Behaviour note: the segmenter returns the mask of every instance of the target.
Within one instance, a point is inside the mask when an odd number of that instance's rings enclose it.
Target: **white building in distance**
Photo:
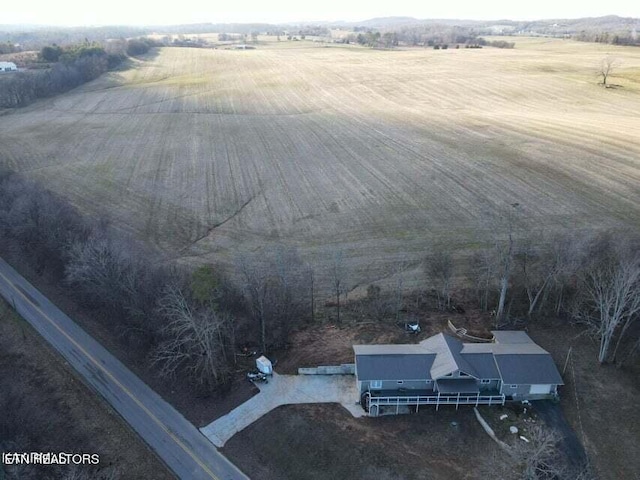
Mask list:
[[[9,72],[16,71],[18,70],[16,64],[12,62],[0,62],[0,72]]]

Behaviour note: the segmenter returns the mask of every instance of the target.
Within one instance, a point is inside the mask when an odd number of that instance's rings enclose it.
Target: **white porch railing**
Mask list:
[[[444,395],[436,392],[432,395],[426,395],[412,396],[408,395],[398,396],[373,396],[368,392],[364,398],[367,403],[370,416],[378,416],[380,407],[383,406],[396,407],[396,413],[401,406],[416,406],[416,412],[421,405],[435,405],[436,411],[440,405],[456,405],[456,409],[460,405],[504,405],[505,401],[505,395],[488,395],[448,394]]]

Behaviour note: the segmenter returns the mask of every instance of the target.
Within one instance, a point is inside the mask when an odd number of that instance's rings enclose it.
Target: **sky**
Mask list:
[[[529,20],[552,18],[573,18],[608,15],[640,17],[640,0],[610,0],[603,2],[576,0],[537,0],[533,1],[511,0],[396,0],[392,1],[370,0],[235,0],[222,2],[214,0],[190,0],[186,2],[135,0],[88,1],[84,0],[32,0],[28,2],[6,1],[0,9],[0,24],[36,24],[74,26],[83,25],[162,25],[190,23],[216,23],[239,22],[281,23],[303,21],[358,21],[375,17],[398,16],[409,16],[418,18],[494,20],[498,19]]]

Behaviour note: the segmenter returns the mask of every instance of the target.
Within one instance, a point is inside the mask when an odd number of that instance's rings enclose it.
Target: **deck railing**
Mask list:
[[[396,407],[396,413],[401,406],[415,406],[417,411],[421,405],[435,405],[436,411],[440,405],[456,405],[456,409],[460,405],[504,405],[505,401],[505,395],[492,395],[446,394],[421,395],[415,396],[406,395],[400,396],[373,396],[367,392],[366,399],[370,416],[377,416],[381,406]]]

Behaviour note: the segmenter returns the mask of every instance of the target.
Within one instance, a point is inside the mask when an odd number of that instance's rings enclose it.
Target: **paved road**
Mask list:
[[[118,360],[70,319],[4,261],[0,258],[0,293],[55,349],[59,351],[96,391],[100,393],[112,406],[147,443],[180,479],[232,480],[249,479],[218,451],[209,440],[179,413],[131,372]]]
[[[281,375],[274,373],[268,384],[257,384],[261,392],[227,414],[201,429],[202,433],[206,435],[216,446],[221,447],[234,435],[248,426],[278,406],[290,404],[319,403],[339,403],[355,417],[362,417],[366,412],[355,402],[360,399],[354,375]]]

